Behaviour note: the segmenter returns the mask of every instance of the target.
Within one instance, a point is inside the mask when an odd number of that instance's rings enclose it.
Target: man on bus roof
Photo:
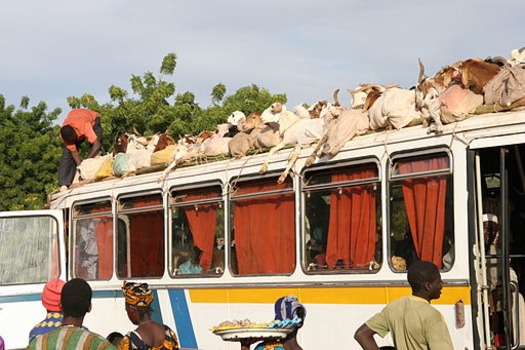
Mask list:
[[[101,150],[102,130],[99,113],[86,109],[78,109],[71,110],[64,121],[60,130],[60,136],[64,144],[62,156],[58,170],[59,184],[62,191],[68,188],[73,181],[76,171],[77,166],[81,164],[82,160],[79,153],[79,146],[86,138],[91,145],[91,150],[86,158],[92,158],[98,155]]]

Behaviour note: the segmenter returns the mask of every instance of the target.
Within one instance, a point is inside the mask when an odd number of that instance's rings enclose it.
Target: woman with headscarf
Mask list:
[[[124,350],[166,350],[179,349],[178,339],[174,331],[167,326],[159,323],[151,319],[151,304],[154,298],[152,291],[148,287],[148,283],[142,283],[124,282],[122,289],[125,299],[125,306],[128,317],[132,323],[138,326],[135,330],[126,334],[119,344],[119,349]]]

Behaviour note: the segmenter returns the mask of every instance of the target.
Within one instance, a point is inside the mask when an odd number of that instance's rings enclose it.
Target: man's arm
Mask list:
[[[71,150],[70,151],[71,155],[75,162],[77,166],[81,164],[82,160],[79,154],[77,149],[73,150],[75,151]]]
[[[371,329],[364,322],[357,330],[354,335],[354,339],[359,343],[364,350],[378,350],[379,348],[373,337],[376,332]]]
[[[93,143],[91,147],[90,153],[88,154],[88,158],[92,158],[96,157],[99,153],[101,148],[101,143],[99,139],[97,138]]]

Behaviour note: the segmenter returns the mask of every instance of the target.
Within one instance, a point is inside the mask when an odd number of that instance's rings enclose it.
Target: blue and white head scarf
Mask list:
[[[275,319],[278,320],[294,319],[296,316],[301,318],[303,323],[306,315],[306,310],[304,306],[299,302],[296,296],[291,295],[289,296],[285,296],[278,299],[275,304]],[[297,313],[298,309],[302,309],[301,317]]]

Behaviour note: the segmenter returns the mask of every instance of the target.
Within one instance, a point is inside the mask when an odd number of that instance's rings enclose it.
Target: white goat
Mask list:
[[[359,108],[345,108],[333,106],[328,109],[326,113],[323,135],[313,152],[308,158],[305,165],[310,166],[321,152],[320,156],[327,155],[331,157],[335,156],[346,143],[357,135],[361,135],[365,133],[369,130],[369,120],[367,112]]]
[[[285,170],[279,178],[278,183],[282,183],[285,179],[299,155],[301,148],[309,146],[319,140],[323,133],[323,126],[324,120],[321,118],[312,119],[299,117],[294,113],[287,111],[285,107],[279,103],[274,103],[266,110],[262,114],[261,118],[264,123],[269,123],[273,122],[279,124],[279,131],[281,138],[281,142],[270,150],[263,164],[260,169],[259,173],[265,173],[272,156],[277,152],[283,148],[290,145],[294,146],[294,149],[290,155],[288,164]]]
[[[384,91],[371,106],[368,111],[370,120],[370,129],[374,130],[389,126],[390,126],[397,130],[407,125],[414,120],[422,118],[421,113],[416,109],[415,98],[415,91],[396,87]]]

